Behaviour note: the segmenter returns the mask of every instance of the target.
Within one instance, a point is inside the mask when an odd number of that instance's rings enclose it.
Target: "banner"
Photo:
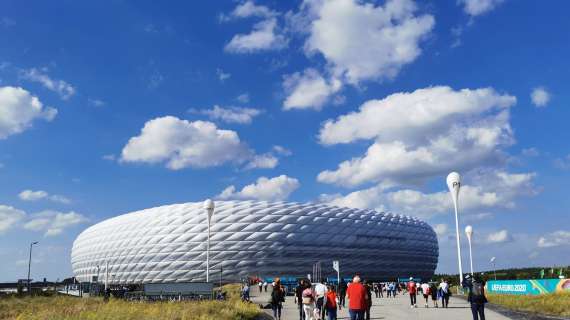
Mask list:
[[[535,279],[531,280],[491,280],[486,283],[486,287],[485,289],[487,293],[521,295],[535,295],[558,292],[565,291],[570,291],[570,279]]]

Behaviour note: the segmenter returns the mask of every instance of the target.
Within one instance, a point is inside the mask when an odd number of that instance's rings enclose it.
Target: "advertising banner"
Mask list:
[[[558,292],[561,291],[570,291],[570,279],[535,279],[531,280],[491,280],[486,283],[486,293],[502,294],[525,295],[535,295]]]

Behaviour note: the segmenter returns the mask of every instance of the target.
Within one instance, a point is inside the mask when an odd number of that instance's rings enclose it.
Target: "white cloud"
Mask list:
[[[446,224],[437,224],[435,225],[434,226],[434,230],[439,237],[442,237],[446,235],[448,231],[448,225]]]
[[[61,234],[66,228],[89,221],[86,217],[78,213],[72,211],[65,213],[56,211],[46,210],[33,215],[29,221],[24,224],[24,229],[35,231],[45,231],[45,236],[53,236]]]
[[[270,18],[254,24],[252,32],[245,34],[238,34],[233,37],[229,43],[225,47],[225,51],[233,53],[253,53],[268,50],[278,50],[287,46],[287,40],[283,35],[278,33],[277,26],[277,18]]]
[[[0,87],[0,139],[4,139],[11,135],[20,133],[31,127],[33,122],[38,119],[49,121],[53,120],[57,113],[56,109],[44,106],[40,100],[21,87],[8,87]]]
[[[170,116],[166,116],[147,121],[141,131],[140,135],[131,138],[122,150],[120,161],[125,162],[158,163],[166,163],[166,167],[173,170],[179,170],[187,167],[200,168],[218,166],[228,163],[242,164],[246,163],[255,163],[250,168],[271,167],[269,162],[267,154],[259,156],[244,143],[240,139],[236,131],[219,129],[214,123],[206,121],[189,121]],[[271,165],[277,165],[276,160]]]
[[[501,4],[505,0],[458,0],[458,4],[463,4],[463,9],[465,13],[473,17],[484,14],[491,11]]]
[[[282,146],[276,145],[271,148],[278,154],[284,156],[288,156],[292,155],[292,151]]]
[[[20,192],[18,196],[21,200],[26,201],[36,201],[44,199],[64,204],[72,203],[70,199],[64,196],[60,195],[51,195],[47,192],[42,190],[32,191],[34,190],[25,190]]]
[[[191,109],[190,112],[195,113],[206,115],[213,120],[220,120],[224,122],[229,123],[248,124],[252,122],[253,118],[261,114],[262,112],[261,110],[253,108],[239,107],[230,106],[228,107],[224,107],[216,105],[211,109],[200,109],[202,110]]]
[[[502,243],[512,241],[512,237],[507,230],[504,229],[499,231],[488,234],[486,239],[488,243]]]
[[[75,94],[75,88],[70,84],[62,80],[56,80],[51,78],[45,73],[37,69],[33,68],[28,70],[22,70],[20,76],[24,79],[34,82],[37,82],[49,90],[55,92],[59,95],[62,100],[67,100]]]
[[[422,53],[419,47],[420,41],[432,30],[435,23],[433,15],[415,15],[417,8],[412,0],[389,0],[382,6],[376,6],[356,0],[332,0],[328,1],[306,0],[302,6],[310,17],[310,34],[305,44],[305,49],[308,55],[318,52],[323,55],[331,67],[333,74],[344,77],[350,84],[356,84],[363,80],[372,79],[383,79],[395,77],[403,66],[412,62]]]
[[[13,207],[4,205],[0,205],[0,234],[8,231],[26,217],[26,213]]]
[[[526,148],[521,151],[522,155],[528,157],[536,157],[540,155],[540,153],[538,149],[533,147],[531,148]]]
[[[235,186],[229,186],[218,195],[217,198],[222,199],[248,199],[273,201],[284,200],[288,198],[291,193],[297,189],[300,185],[299,181],[297,179],[289,177],[285,175],[281,175],[273,178],[261,177],[257,179],[256,183],[247,185],[237,192]]]
[[[261,5],[257,5],[252,1],[246,1],[236,6],[236,8],[231,12],[229,16],[221,14],[220,18],[221,22],[230,20],[233,18],[245,18],[254,17],[267,18],[276,16],[278,13],[272,10],[266,6]]]
[[[300,109],[307,109],[309,108],[318,110],[329,100],[330,96],[337,92],[341,89],[341,81],[334,79],[326,80],[314,69],[310,68],[305,70],[302,74],[298,72],[284,76],[283,86],[288,96],[287,97],[283,104],[283,110]]]
[[[106,105],[105,101],[99,99],[93,98],[88,98],[88,105],[94,107],[101,107]]]
[[[225,71],[219,68],[216,71],[218,78],[221,82],[223,82],[231,77],[231,75],[230,73],[224,72]]]
[[[533,104],[537,107],[546,107],[550,100],[550,93],[543,87],[537,87],[532,90],[531,95],[531,100]]]
[[[570,170],[570,154],[565,157],[561,158],[556,158],[554,161],[554,163],[555,167],[556,167],[563,170]]]
[[[561,246],[570,246],[570,231],[559,230],[547,235],[540,237],[537,243],[538,247],[545,248]]]
[[[249,94],[247,93],[242,93],[244,94],[240,94],[236,99],[238,102],[243,103],[249,103],[250,99]]]
[[[41,190],[37,191],[28,190],[24,190],[18,195],[21,200],[26,201],[35,201],[46,198],[49,194],[46,192]]]
[[[252,158],[250,162],[246,165],[244,169],[246,170],[255,169],[269,169],[274,168],[278,165],[279,161],[279,159],[272,154],[270,153],[265,153],[267,154],[256,155]]]
[[[461,213],[466,219],[475,220],[485,219],[492,215],[488,210],[499,211],[506,209],[514,209],[518,198],[524,196],[532,196],[538,193],[537,188],[533,185],[534,173],[523,173],[515,174],[502,171],[488,171],[475,174],[468,175],[463,179],[470,182],[461,186],[459,206]],[[381,211],[392,211],[409,215],[430,218],[437,215],[447,214],[453,211],[451,198],[447,190],[431,193],[424,193],[420,191],[409,189],[401,189],[392,191],[394,185],[384,183],[370,188],[354,191],[343,196],[338,194],[321,196],[321,201],[343,207],[374,209]]]
[[[459,168],[465,171],[486,163],[496,163],[504,159],[503,149],[513,144],[514,140],[509,122],[509,107],[516,103],[516,98],[508,95],[500,95],[490,88],[473,90],[467,89],[456,91],[448,87],[433,87],[425,89],[419,89],[411,93],[401,93],[393,94],[381,100],[371,100],[363,104],[358,111],[327,121],[320,130],[319,138],[321,143],[328,144],[348,143],[363,139],[374,139],[375,141],[368,149],[365,155],[341,163],[336,171],[322,171],[318,176],[318,181],[346,186],[355,186],[363,183],[385,181],[400,183],[429,178]]]

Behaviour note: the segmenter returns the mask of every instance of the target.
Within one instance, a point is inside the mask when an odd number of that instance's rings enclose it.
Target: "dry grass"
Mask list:
[[[558,293],[532,296],[487,294],[489,302],[503,306],[510,309],[540,314],[566,317],[570,316],[570,292],[562,292]]]
[[[235,287],[227,287],[231,297],[226,301],[178,302],[147,303],[129,302],[112,298],[107,304],[101,298],[88,298],[84,299],[64,296],[13,298],[0,299],[0,319],[37,320],[76,320],[91,319],[95,320],[112,319],[138,320],[155,319],[183,320],[187,319],[206,320],[204,319],[234,320],[238,319],[245,320],[255,319],[261,312],[259,308],[253,304],[242,303],[234,292]]]

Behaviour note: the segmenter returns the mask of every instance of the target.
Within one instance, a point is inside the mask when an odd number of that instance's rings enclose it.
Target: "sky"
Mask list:
[[[437,272],[457,272],[454,214],[445,178],[453,170],[463,176],[459,203],[464,267],[468,265],[464,226],[473,225],[473,250],[475,271],[490,270],[489,258],[496,256],[497,268],[569,264],[570,228],[568,223],[570,163],[569,130],[570,21],[566,16],[570,3],[561,0],[548,2],[501,0],[420,1],[405,0],[371,1],[349,0],[257,1],[172,1],[166,4],[149,1],[56,1],[27,3],[5,0],[0,15],[0,235],[0,282],[26,278],[29,243],[35,240],[31,278],[56,280],[71,276],[70,253],[74,238],[86,227],[119,214],[161,205],[215,199],[250,199],[274,201],[319,202],[417,216],[432,225],[438,235],[440,250]]]

